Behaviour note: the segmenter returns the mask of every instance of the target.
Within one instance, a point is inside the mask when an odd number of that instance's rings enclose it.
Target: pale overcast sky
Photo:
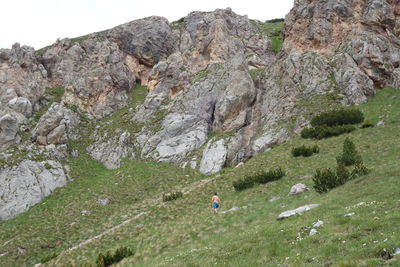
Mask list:
[[[218,8],[231,7],[234,12],[241,15],[246,15],[250,18],[263,21],[275,18],[282,18],[289,12],[293,5],[293,0],[199,0],[193,1],[185,0],[61,0],[1,0],[0,29],[0,48],[11,48],[13,43],[18,42],[22,45],[29,45],[38,49],[55,42],[57,38],[75,37],[98,31],[104,30],[132,20],[154,15],[166,17],[170,21],[175,21],[185,16],[192,11],[212,11]]]

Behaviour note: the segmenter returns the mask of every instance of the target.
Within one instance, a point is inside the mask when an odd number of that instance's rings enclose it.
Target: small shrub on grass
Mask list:
[[[374,127],[374,124],[369,120],[365,120],[361,126],[361,128],[365,128]]]
[[[328,192],[331,189],[337,186],[337,178],[336,174],[332,169],[328,168],[324,169],[317,169],[316,173],[313,178],[314,185],[313,188],[320,194]]]
[[[165,202],[169,201],[173,201],[174,200],[182,197],[183,195],[181,191],[176,191],[174,192],[163,194],[163,201]]]
[[[233,182],[233,186],[236,191],[238,191],[245,190],[245,189],[253,187],[255,185],[255,181],[254,177],[256,176],[246,176],[246,177],[239,179]]]
[[[294,157],[302,156],[307,157],[309,157],[315,153],[319,153],[319,147],[316,145],[308,147],[304,145],[301,146],[292,148],[292,150],[291,152]]]
[[[355,130],[356,129],[354,126],[350,125],[340,125],[338,126],[331,126],[333,127],[325,126],[318,126],[314,128],[306,128],[302,130],[301,135],[302,138],[307,138],[322,139],[328,137],[334,136],[338,136],[345,133],[349,133]]]
[[[286,174],[285,173],[280,166],[278,168],[270,170],[267,172],[263,171],[253,175],[246,176],[233,182],[233,186],[236,191],[240,191],[249,188],[253,187],[256,184],[264,184],[273,181],[278,180],[284,176]]]
[[[324,112],[319,115],[314,117],[311,121],[311,125],[314,127],[319,126],[335,126],[342,125],[355,124],[363,122],[364,118],[363,113],[360,111],[356,109],[341,109],[339,110],[335,110]]]
[[[354,163],[358,163],[362,162],[361,156],[360,156],[356,150],[354,143],[348,138],[346,138],[343,144],[343,153],[336,158],[338,164],[342,164],[346,166],[350,166],[356,164]]]
[[[364,162],[357,162],[354,167],[354,168],[351,173],[351,178],[353,179],[359,176],[362,176],[368,174],[369,172],[368,168],[362,163]]]
[[[267,172],[262,172],[257,175],[256,175],[255,179],[254,179],[256,183],[264,184],[273,181],[278,180],[284,176],[285,174],[285,172],[280,167],[277,168],[272,170],[270,170]]]
[[[133,250],[127,247],[119,247],[113,254],[109,251],[105,254],[100,253],[96,261],[95,265],[98,267],[106,267],[119,262],[123,259],[127,257],[131,256],[134,254]]]

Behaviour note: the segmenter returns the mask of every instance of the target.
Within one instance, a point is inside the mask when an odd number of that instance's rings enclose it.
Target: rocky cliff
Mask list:
[[[261,152],[294,136],[307,125],[311,113],[340,104],[349,105],[362,103],[378,89],[386,86],[399,87],[399,28],[399,3],[389,0],[314,0],[296,0],[293,9],[285,18],[283,47],[279,51],[268,31],[268,24],[251,20],[228,9],[211,12],[193,12],[181,20],[170,23],[162,17],[151,17],[127,23],[106,31],[72,39],[59,40],[54,44],[39,51],[16,44],[11,49],[0,49],[0,181],[1,185],[13,184],[13,190],[0,191],[0,218],[8,219],[25,210],[57,187],[67,183],[67,164],[69,158],[78,156],[78,152],[71,147],[71,141],[87,138],[83,151],[109,168],[119,168],[124,159],[138,157],[171,162],[196,169],[206,174],[212,174],[227,166],[234,166]],[[147,96],[140,104],[134,96],[139,84],[148,86]],[[32,177],[32,192],[17,181],[22,177]],[[25,189],[28,201],[19,201],[20,191]],[[50,164],[55,171],[46,171],[44,160],[51,160]],[[128,106],[121,115],[114,112]],[[90,134],[79,132],[85,128]]]

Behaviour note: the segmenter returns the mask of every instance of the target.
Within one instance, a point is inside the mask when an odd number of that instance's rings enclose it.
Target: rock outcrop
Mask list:
[[[219,133],[232,132],[234,136],[227,136],[225,141],[218,141],[225,143],[226,148],[217,166],[208,166],[208,160],[203,157],[201,170],[206,173],[212,173],[227,165],[234,165],[246,159],[250,154],[246,148],[255,134],[258,123],[258,115],[259,111],[258,98],[259,94],[250,75],[249,70],[256,67],[264,67],[274,62],[275,56],[270,47],[270,41],[267,36],[259,34],[258,29],[245,17],[236,15],[229,9],[209,13],[193,12],[181,21],[173,23],[174,33],[178,38],[178,45],[175,50],[166,60],[162,60],[152,68],[148,78],[149,93],[143,105],[139,108],[134,116],[134,120],[138,122],[145,122],[154,117],[159,110],[166,110],[168,114],[160,124],[160,129],[155,133],[153,127],[145,128],[136,136],[139,145],[142,149],[142,157],[149,157],[161,161],[183,162],[192,152],[206,143],[208,132],[214,132]]]
[[[373,95],[376,88],[382,88],[386,86],[400,87],[399,70],[399,43],[400,15],[398,11],[400,5],[397,1],[385,0],[363,1],[364,0],[344,1],[329,0],[325,1],[315,1],[297,0],[291,12],[286,16],[284,33],[285,37],[284,50],[289,56],[300,55],[311,52],[325,59],[328,64],[321,65],[326,77],[333,77],[336,84],[346,97],[342,100],[344,104],[359,104],[365,102],[367,97]]]
[[[42,96],[48,83],[48,74],[45,68],[40,62],[40,58],[32,47],[22,46],[22,47],[17,43],[13,45],[12,49],[0,49],[0,110],[3,110],[9,106],[9,102],[14,99],[20,97],[26,98],[23,102],[31,102],[24,105],[25,106],[34,106]],[[30,112],[25,113],[25,111],[29,111],[29,107],[23,110],[26,115],[30,116]],[[11,102],[11,106],[15,106],[16,103]],[[21,99],[20,99],[14,102],[21,102]],[[17,106],[21,107],[23,105],[19,104]]]
[[[283,47],[277,55],[272,48],[272,40],[256,25],[260,23],[236,14],[230,8],[211,12],[193,12],[181,20],[171,23],[160,17],[150,17],[120,25],[112,29],[74,39],[63,39],[37,53],[31,48],[16,44],[11,49],[0,49],[0,152],[9,157],[10,153],[23,150],[11,148],[22,141],[19,132],[32,133],[30,140],[22,142],[21,148],[27,148],[27,154],[42,153],[48,158],[66,159],[68,139],[78,136],[72,131],[79,124],[79,117],[73,110],[79,109],[80,115],[93,120],[105,117],[127,104],[129,92],[139,83],[148,86],[148,93],[142,104],[135,108],[126,108],[122,121],[128,124],[119,132],[91,136],[93,144],[85,149],[89,154],[108,168],[119,168],[124,158],[140,157],[172,162],[198,169],[205,174],[212,174],[227,166],[234,166],[293,137],[309,124],[310,115],[318,110],[308,111],[304,104],[326,95],[332,102],[348,105],[364,103],[377,89],[387,86],[400,87],[400,3],[392,0],[354,1],[344,0],[296,0],[293,8],[285,19]],[[17,177],[18,172],[37,177],[48,172],[40,164],[25,160],[16,167],[4,169],[0,175],[8,174]],[[64,87],[65,92],[61,99],[46,99],[46,87]],[[46,105],[50,106],[36,125],[31,115]],[[61,171],[50,177],[62,177]],[[12,183],[8,178],[1,182]],[[35,175],[27,173],[32,169]],[[17,202],[26,203],[18,198]]]
[[[25,160],[15,166],[10,167],[6,166],[0,169],[0,221],[9,219],[14,217],[20,213],[25,211],[51,193],[55,188],[66,185],[69,179],[62,166],[59,162],[53,161],[36,162],[29,160]]]
[[[57,103],[53,103],[49,108],[46,113],[42,116],[36,126],[32,132],[32,140],[39,145],[46,146],[51,144],[55,145],[66,144],[68,140],[68,134],[72,134],[73,129],[79,124],[80,120],[77,114],[71,110],[66,108],[61,104]]]
[[[92,158],[100,162],[109,169],[113,169],[121,167],[123,158],[129,158],[131,159],[135,157],[134,151],[134,147],[131,140],[130,132],[126,131],[120,135],[120,137],[107,138],[107,136],[103,137],[100,141],[88,147],[87,150]]]

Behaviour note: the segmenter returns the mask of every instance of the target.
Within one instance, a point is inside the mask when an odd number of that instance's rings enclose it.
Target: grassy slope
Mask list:
[[[126,164],[122,169],[110,171],[82,155],[80,177],[64,188],[57,189],[54,194],[15,219],[0,223],[0,253],[8,252],[1,260],[1,266],[28,266],[38,262],[49,253],[58,253],[119,223],[146,209],[150,211],[147,215],[77,250],[60,257],[58,263],[77,264],[93,260],[99,252],[115,249],[121,245],[129,246],[137,250],[135,255],[121,262],[120,266],[129,266],[135,263],[139,266],[206,266],[210,265],[227,266],[281,265],[286,266],[322,266],[326,264],[336,266],[356,266],[399,265],[399,260],[385,261],[380,258],[380,251],[400,247],[398,227],[400,219],[400,184],[399,180],[400,170],[398,162],[400,119],[400,92],[392,89],[386,89],[361,107],[367,118],[376,123],[381,117],[386,123],[385,127],[360,129],[348,135],[317,141],[296,139],[277,147],[250,160],[239,168],[222,170],[216,180],[173,202],[154,207],[145,203],[148,199],[181,186],[187,186],[203,177],[187,169],[183,170],[167,164],[133,161]],[[311,178],[316,168],[335,166],[335,157],[340,153],[345,136],[351,136],[371,173],[348,183],[321,196],[313,191],[297,196],[288,197],[287,193],[292,185],[299,182],[312,186]],[[288,172],[282,180],[235,193],[231,185],[233,180],[260,169],[268,169],[280,165]],[[209,200],[213,191],[218,191],[223,201],[222,209],[246,205],[250,207],[229,214],[213,216],[209,206]],[[311,203],[321,203],[320,207],[299,216],[277,222],[276,217],[282,211]],[[290,154],[291,147],[303,144],[319,144],[321,152],[309,158],[292,158]],[[309,227],[319,219],[325,222],[316,236],[308,237]],[[96,199],[109,196],[114,202],[104,207],[97,204]],[[356,212],[354,217],[342,217],[347,212]],[[89,216],[81,216],[81,210],[90,210]],[[279,200],[272,202],[267,201],[273,196],[280,196]],[[17,247],[26,249],[26,253],[18,254]],[[353,207],[360,202],[367,202],[367,206]],[[300,232],[301,240],[296,240]],[[54,261],[47,264],[53,267]]]

